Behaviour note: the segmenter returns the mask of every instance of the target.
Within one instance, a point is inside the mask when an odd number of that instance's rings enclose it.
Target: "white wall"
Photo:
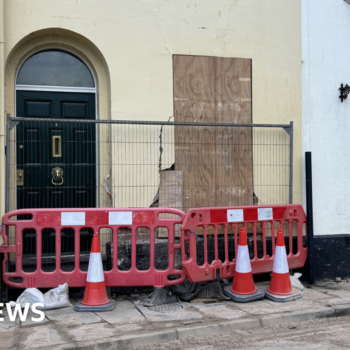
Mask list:
[[[313,161],[313,185],[314,231],[315,235],[345,234],[350,232],[350,103],[350,97],[342,103],[339,98],[339,87],[342,82],[350,85],[350,5],[343,0],[302,0],[302,49],[303,65],[302,69],[303,79],[302,83],[303,87],[303,153],[311,150]]]

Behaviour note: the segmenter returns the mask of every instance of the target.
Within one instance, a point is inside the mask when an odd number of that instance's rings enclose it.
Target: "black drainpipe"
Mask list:
[[[309,281],[310,285],[315,284],[315,268],[314,245],[314,241],[313,218],[313,212],[312,189],[312,159],[311,152],[305,152],[305,160],[306,182],[306,203],[307,225],[308,251],[309,269]]]

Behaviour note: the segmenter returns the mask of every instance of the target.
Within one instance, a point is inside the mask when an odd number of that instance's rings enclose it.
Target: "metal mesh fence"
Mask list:
[[[8,118],[7,159],[7,188],[6,201],[7,211],[21,208],[138,207],[169,207],[186,211],[193,207],[205,207],[278,204],[292,203],[293,143],[293,125],[266,125],[153,122],[25,118]],[[74,231],[65,228],[62,233],[61,270],[70,271],[74,266],[74,256],[78,248],[74,246]],[[42,269],[52,272],[55,268],[55,231],[46,230],[43,234],[41,250],[43,254]],[[35,267],[36,244],[35,233],[31,228],[23,232],[24,261],[28,272]],[[142,270],[149,266],[149,230],[139,228],[137,256],[138,268]],[[130,246],[131,232],[126,229],[118,234],[118,258],[122,259],[120,266],[121,270],[130,268]],[[93,230],[87,228],[80,233],[80,268],[86,271]],[[101,229],[100,236],[104,267],[107,271],[113,247],[111,229]],[[167,229],[157,228],[157,243],[166,255]],[[14,232],[9,231],[10,241],[14,236]],[[159,269],[167,268],[159,261]],[[178,227],[175,232],[178,238],[180,231]],[[180,256],[175,263],[180,267]]]

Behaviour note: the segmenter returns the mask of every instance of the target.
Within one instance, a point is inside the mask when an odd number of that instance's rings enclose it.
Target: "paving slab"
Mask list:
[[[133,302],[126,300],[117,300],[115,304],[114,310],[120,310],[131,309],[135,308],[135,304]]]
[[[318,281],[317,284],[310,286],[312,289],[317,288],[319,288],[327,290],[339,290],[350,291],[350,283],[344,280],[340,281],[342,282],[328,281]],[[349,278],[348,281],[350,281]]]
[[[215,302],[211,303],[200,301],[202,302],[188,303],[181,303],[185,308],[189,307],[193,307],[199,309],[215,306],[225,305],[221,302]]]
[[[16,317],[14,321],[10,321],[9,315],[8,314],[6,310],[4,310],[3,315],[0,315],[4,318],[4,322],[0,322],[0,328],[9,327],[25,327],[35,325],[41,325],[49,322],[49,321],[46,317],[41,321],[33,321],[32,318],[37,320],[40,316],[39,315],[34,313],[30,310],[28,310],[27,316],[25,321],[21,321],[19,317],[19,313],[17,311],[16,316]],[[24,309],[22,309],[22,314],[24,311]]]
[[[47,317],[46,317],[41,321],[35,321],[32,319],[38,319],[39,317],[39,315],[32,312],[33,311],[28,311],[28,315],[27,316],[26,321],[19,321],[19,317],[16,318],[19,325],[21,327],[35,326],[42,325],[49,323],[49,321]]]
[[[141,325],[137,324],[121,324],[123,325],[114,324],[114,327],[121,333],[126,333],[134,331],[139,331],[144,329]]]
[[[180,339],[190,335],[195,336],[205,337],[210,335],[211,336],[228,332],[231,332],[238,329],[242,330],[243,329],[255,329],[260,327],[259,319],[244,319],[242,320],[238,320],[221,323],[200,326],[184,328],[178,328],[176,329],[179,340]]]
[[[3,322],[1,322],[0,325],[0,333],[5,332],[7,332],[8,331],[10,327],[7,325],[3,324]]]
[[[18,340],[19,331],[23,331],[25,329],[20,329],[16,327],[8,328],[9,329],[5,332],[1,332],[0,335],[0,350],[16,349]]]
[[[323,317],[329,317],[335,315],[335,309],[332,307],[322,307],[315,309],[309,309],[295,312],[285,313],[281,313],[270,315],[264,316],[260,318],[261,325],[264,327],[266,326],[277,325],[284,323],[299,322],[307,320],[312,319]]]
[[[60,314],[65,314],[74,312],[74,306],[72,306],[70,307],[59,308],[55,309],[43,310],[46,316]]]
[[[326,299],[320,300],[319,301],[320,303],[325,306],[332,306],[343,305],[350,304],[350,300],[346,300],[341,298],[333,298],[331,297]]]
[[[328,294],[323,292],[308,288],[306,288],[302,291],[303,297],[303,299],[315,300],[319,300],[331,298],[332,297]]]
[[[327,291],[327,295],[331,297],[341,298],[342,299],[346,300],[350,300],[350,293],[349,291],[337,290],[330,290],[332,291]]]
[[[78,342],[101,339],[106,339],[115,336],[119,334],[115,327],[106,323],[96,323],[92,324],[88,324],[64,329],[64,333],[68,336],[70,340],[74,342]]]
[[[251,307],[252,308],[260,306],[264,306],[265,307],[270,304],[264,302],[265,299],[260,300],[254,301],[247,303],[245,303],[245,307],[247,308]],[[242,303],[237,303],[231,300],[232,301],[224,301],[223,303],[231,306],[235,306],[235,307],[239,308],[240,305],[242,305]]]
[[[310,289],[314,290],[324,293],[328,294],[326,293],[330,290],[329,289],[322,287],[324,286],[314,285],[311,285],[307,286],[307,289]]]
[[[310,309],[315,309],[325,307],[321,302],[301,298],[296,300],[291,301],[284,303],[276,302],[266,299],[263,300],[266,305],[261,305],[253,307],[249,306],[249,303],[243,304],[239,304],[238,307],[242,310],[256,316],[261,315],[290,312],[305,310]]]
[[[21,348],[30,349],[34,349],[41,348],[47,346],[54,346],[66,343],[66,341],[58,329],[52,327],[47,325],[43,326],[30,328],[24,329],[26,330],[21,330],[21,335],[20,339]]]
[[[72,325],[80,325],[96,323],[105,322],[99,317],[91,312],[87,312],[81,313],[77,312],[73,312],[65,314],[61,314],[49,315],[46,317],[57,324]]]
[[[153,322],[162,321],[169,321],[184,320],[199,319],[203,318],[201,313],[188,310],[189,306],[193,306],[193,304],[187,303],[180,303],[166,304],[169,305],[180,305],[182,309],[178,311],[173,311],[165,313],[161,312],[153,311],[146,307],[141,303],[135,304],[140,311],[148,320]]]
[[[242,317],[246,317],[250,315],[245,312],[241,310],[240,310],[233,305],[232,306],[223,304],[225,305],[220,304],[216,305],[204,305],[206,306],[193,304],[193,307],[197,308],[198,310],[206,316],[227,319],[234,319]]]
[[[28,317],[26,321],[22,322],[20,322],[19,327],[36,327],[40,324],[41,325],[48,324],[50,322],[45,316],[44,320],[38,322],[32,321],[32,319]],[[38,317],[36,314],[35,317]]]
[[[19,325],[18,319],[17,319],[14,321],[10,321],[7,315],[0,315],[0,317],[4,318],[4,321],[1,321],[0,324],[0,332],[6,331],[12,327],[15,327]]]
[[[145,319],[145,318],[139,310],[135,308],[131,309],[124,309],[120,310],[116,309],[110,312],[96,312],[95,314],[102,319],[110,324],[117,325],[129,324],[140,323],[146,320]]]
[[[173,341],[177,339],[177,334],[175,330],[162,330],[164,331],[159,331],[148,334],[129,335],[119,336],[103,339],[90,340],[78,342],[73,342],[61,345],[55,346],[54,349],[57,350],[63,350],[78,349],[89,350],[104,349],[108,350],[125,349],[131,349],[138,346],[151,345],[157,343],[167,343]],[[45,347],[41,350],[52,350],[52,347]]]

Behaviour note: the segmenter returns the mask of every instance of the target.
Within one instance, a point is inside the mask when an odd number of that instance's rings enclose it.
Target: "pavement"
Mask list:
[[[342,350],[349,349],[350,339],[350,317],[333,317],[331,318],[314,319],[296,323],[284,324],[262,327],[258,329],[248,330],[237,330],[219,335],[200,337],[190,336],[170,342],[141,346],[135,348],[132,350],[237,350],[279,350],[283,349],[294,350]]]
[[[302,298],[286,303],[279,303],[264,299],[258,301],[242,304],[231,301],[216,301],[212,300],[186,303],[182,302],[157,306],[149,308],[142,304],[148,295],[133,294],[129,295],[119,295],[115,297],[116,303],[114,310],[110,312],[97,312],[77,313],[73,309],[77,300],[71,299],[73,306],[65,308],[49,310],[45,310],[45,318],[41,323],[33,322],[29,316],[25,322],[18,321],[10,322],[5,312],[5,321],[0,323],[0,349],[131,349],[137,347],[170,342],[182,339],[186,337],[206,337],[231,332],[237,330],[248,331],[276,325],[295,323],[321,318],[345,316],[350,315],[350,282],[329,282],[306,287],[303,292]],[[261,287],[266,287],[268,282],[256,283]]]

